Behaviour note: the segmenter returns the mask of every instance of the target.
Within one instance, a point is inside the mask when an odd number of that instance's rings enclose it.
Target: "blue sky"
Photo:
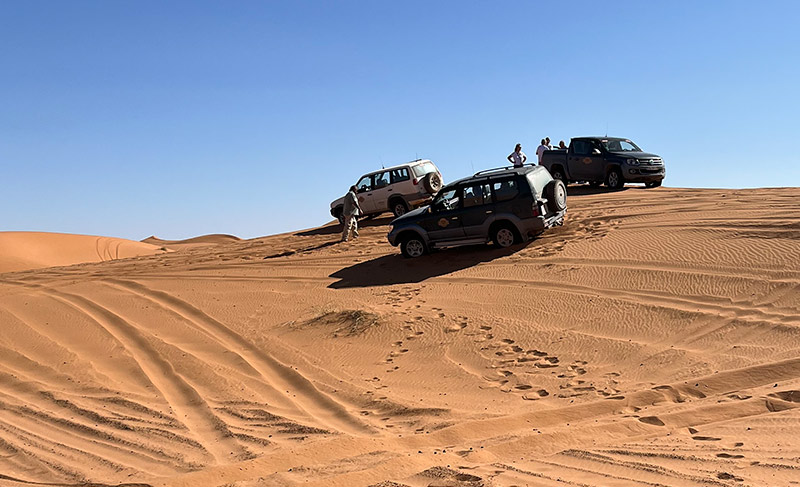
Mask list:
[[[247,238],[317,226],[329,220],[328,205],[364,172],[419,157],[434,159],[448,181],[503,163],[518,141],[531,156],[540,139],[605,134],[628,137],[666,160],[669,187],[737,187],[800,186],[800,151],[792,148],[800,130],[800,2],[677,1],[673,2],[434,2],[76,1],[2,0],[0,10],[0,229],[95,234],[140,239],[152,234],[173,240],[211,233],[228,233]]]

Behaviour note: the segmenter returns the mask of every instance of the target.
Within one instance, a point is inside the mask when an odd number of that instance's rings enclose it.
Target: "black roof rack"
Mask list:
[[[515,166],[507,166],[483,170],[479,171],[472,176],[475,177],[483,174],[492,172],[511,171],[527,166],[537,166],[537,163],[528,163],[521,166],[513,167]]]

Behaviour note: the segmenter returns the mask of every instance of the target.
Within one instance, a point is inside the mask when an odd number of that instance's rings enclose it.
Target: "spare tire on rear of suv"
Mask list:
[[[423,180],[424,188],[431,194],[435,194],[440,190],[442,186],[442,182],[441,178],[437,172],[431,172],[426,175]]]
[[[554,213],[564,210],[566,206],[567,195],[566,188],[562,180],[558,179],[554,179],[547,184],[544,189],[544,195],[547,200],[548,209]]]

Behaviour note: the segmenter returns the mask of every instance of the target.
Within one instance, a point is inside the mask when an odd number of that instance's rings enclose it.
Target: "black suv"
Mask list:
[[[400,245],[402,254],[406,257],[419,257],[431,249],[462,245],[487,243],[492,240],[498,247],[507,247],[518,242],[526,241],[554,225],[562,225],[566,209],[566,189],[562,180],[554,179],[543,166],[527,165],[519,168],[502,168],[486,170],[447,185],[439,191],[430,205],[419,208],[393,220],[388,239],[393,246]]]

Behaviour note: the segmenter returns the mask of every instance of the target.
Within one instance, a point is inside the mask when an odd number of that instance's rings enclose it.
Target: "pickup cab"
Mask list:
[[[621,189],[626,182],[635,183],[644,183],[647,188],[659,187],[665,177],[665,168],[662,158],[658,155],[644,152],[629,139],[613,137],[580,137],[571,139],[569,147],[565,149],[548,150],[543,153],[541,164],[546,167],[554,178],[560,179],[566,184],[571,182],[588,183],[593,186],[598,186],[604,183],[611,189]]]

